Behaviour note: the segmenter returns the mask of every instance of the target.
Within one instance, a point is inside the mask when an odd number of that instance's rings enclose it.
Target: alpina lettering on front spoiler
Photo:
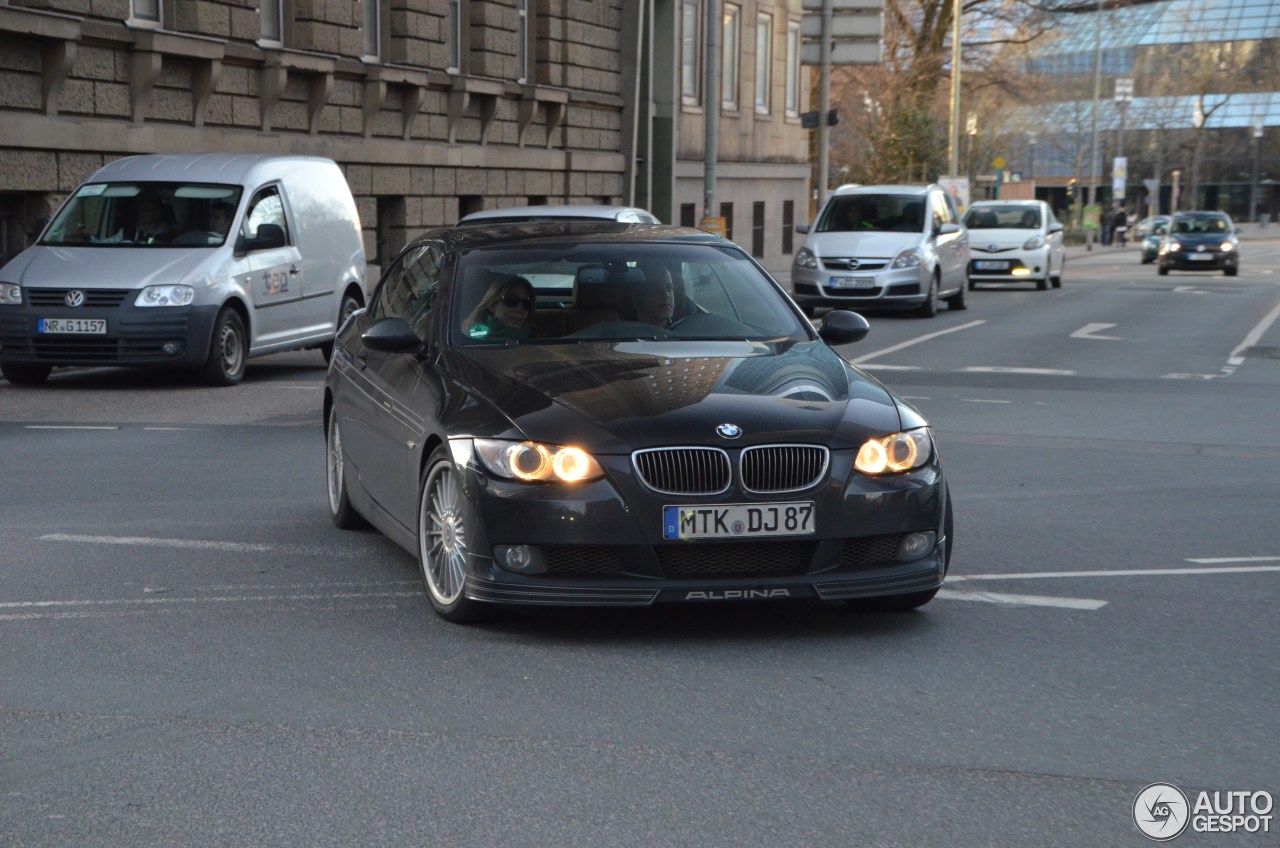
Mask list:
[[[706,600],[710,601],[723,600],[761,599],[784,598],[792,596],[789,589],[776,588],[774,589],[705,591],[691,591],[686,593],[685,600]]]

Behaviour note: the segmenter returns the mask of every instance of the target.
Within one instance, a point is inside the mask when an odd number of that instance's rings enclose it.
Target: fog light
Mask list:
[[[536,547],[525,545],[500,545],[494,547],[494,556],[499,565],[508,570],[522,574],[536,574],[545,573],[546,569],[545,563],[541,553]]]
[[[179,346],[173,342],[169,342],[162,345],[162,351],[165,355],[170,356],[176,355],[179,351]]]
[[[900,561],[909,561],[918,559],[928,554],[934,548],[936,535],[933,531],[908,533],[901,541],[897,557]]]
[[[1014,276],[1026,276],[1032,274],[1031,270],[1025,267],[1020,267],[1012,270],[1011,274]]]

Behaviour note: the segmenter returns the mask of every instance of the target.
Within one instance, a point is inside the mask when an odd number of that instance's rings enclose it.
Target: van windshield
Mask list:
[[[133,247],[211,247],[223,245],[231,230],[242,192],[241,187],[233,185],[157,182],[131,182],[127,183],[92,183],[81,186],[59,211],[39,243],[52,246]]]
[[[868,231],[919,232],[923,230],[925,218],[925,197],[921,195],[879,194],[857,194],[832,197],[816,225],[816,232],[863,232]]]

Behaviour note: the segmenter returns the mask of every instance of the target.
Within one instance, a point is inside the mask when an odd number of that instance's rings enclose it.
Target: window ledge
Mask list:
[[[77,43],[81,36],[81,19],[67,15],[5,5],[0,7],[0,32],[7,32],[40,39],[42,107],[46,115],[55,115],[63,84],[69,75],[75,60]]]

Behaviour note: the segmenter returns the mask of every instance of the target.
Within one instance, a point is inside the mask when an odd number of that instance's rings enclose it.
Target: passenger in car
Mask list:
[[[533,286],[526,278],[516,275],[496,279],[489,287],[475,309],[462,323],[462,331],[471,338],[481,340],[530,339],[533,334],[533,321],[536,298]]]
[[[665,267],[658,265],[647,269],[643,283],[634,284],[626,289],[626,303],[622,314],[628,319],[664,328],[671,326],[674,313],[675,303],[674,287],[670,273]]]

